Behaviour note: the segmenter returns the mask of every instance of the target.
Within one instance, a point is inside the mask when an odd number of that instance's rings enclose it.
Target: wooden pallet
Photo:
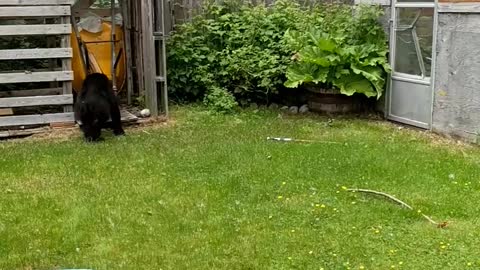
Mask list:
[[[72,90],[73,71],[71,65],[72,51],[70,43],[71,25],[70,21],[71,9],[74,0],[0,0],[0,19],[51,18],[57,18],[58,24],[9,25],[0,25],[0,37],[31,36],[60,37],[60,48],[41,48],[0,50],[0,60],[21,60],[48,59],[52,60],[61,59],[62,64],[60,70],[22,71],[13,71],[6,73],[0,73],[0,84],[36,83],[41,82],[57,82],[61,84],[61,88],[43,89],[41,93],[38,89],[28,89],[0,92],[0,109],[9,109],[23,107],[50,106],[63,106],[63,113],[36,115],[16,115],[0,116],[0,127],[4,127],[28,125],[39,125],[65,121],[73,117],[72,110],[73,101]]]

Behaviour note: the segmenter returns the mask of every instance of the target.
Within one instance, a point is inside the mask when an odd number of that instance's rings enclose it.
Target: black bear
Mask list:
[[[75,121],[79,124],[84,136],[87,141],[96,141],[101,140],[101,128],[111,128],[116,136],[125,134],[125,133],[122,127],[120,111],[117,98],[110,86],[109,78],[106,75],[99,73],[88,74],[84,81],[81,91],[74,99],[74,107]],[[112,122],[108,123],[109,119]]]

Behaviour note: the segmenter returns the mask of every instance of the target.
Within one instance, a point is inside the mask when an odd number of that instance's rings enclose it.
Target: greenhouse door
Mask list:
[[[433,54],[432,48],[434,48],[434,28],[436,21],[435,2],[416,2],[401,0],[393,1],[391,39],[390,45],[392,72],[389,89],[387,114],[389,119],[395,121],[427,129],[431,127],[433,92],[432,86]]]

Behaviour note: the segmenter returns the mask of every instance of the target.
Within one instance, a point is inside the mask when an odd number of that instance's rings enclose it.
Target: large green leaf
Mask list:
[[[356,74],[362,75],[364,77],[370,81],[375,88],[375,89],[377,93],[377,98],[379,98],[382,94],[385,83],[384,76],[383,78],[384,73],[382,69],[378,66],[370,66],[362,67],[352,64],[351,67],[352,71]]]
[[[350,96],[356,93],[360,93],[365,95],[368,97],[373,97],[378,95],[371,83],[366,78],[361,75],[357,75],[347,75],[333,81],[334,85],[339,88],[341,93]]]
[[[341,66],[337,66],[335,70],[335,78],[339,78],[345,75],[350,75],[351,73],[350,69],[347,69]]]
[[[321,30],[316,28],[312,28],[314,29],[310,29],[309,34],[312,44],[319,48],[321,50],[329,52],[333,52],[336,49],[337,45],[334,41],[328,34]]]
[[[327,58],[328,54],[321,50],[320,48],[312,46],[308,46],[299,52],[300,56],[301,62],[308,63],[312,63],[318,65],[322,67],[328,67],[331,65],[331,61]]]
[[[335,51],[335,50],[337,46],[335,42],[327,38],[321,38],[317,41],[317,45],[321,50],[331,52]]]
[[[328,74],[329,68],[324,68],[314,64],[302,63],[295,63],[287,69],[287,73],[286,74],[287,80],[284,85],[289,88],[295,88],[299,86],[304,83],[310,83],[308,82],[317,83],[322,83],[326,82]]]

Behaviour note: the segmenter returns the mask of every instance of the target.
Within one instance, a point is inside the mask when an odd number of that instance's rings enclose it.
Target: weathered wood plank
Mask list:
[[[0,60],[5,60],[36,59],[40,59],[63,58],[71,58],[73,54],[71,48],[43,48],[39,49],[20,49],[4,50],[0,50]]]
[[[138,117],[131,113],[126,110],[121,110],[121,121],[125,123],[131,122],[135,122],[138,121]]]
[[[129,123],[136,122],[140,119],[138,117],[124,109],[121,109],[120,111],[121,115],[121,119],[122,123]],[[81,125],[81,121],[78,121],[77,124]],[[110,123],[111,121],[111,119],[110,119],[106,122]]]
[[[62,123],[62,125],[71,125],[75,124],[74,115],[71,111],[66,113],[47,114],[39,115],[34,115],[12,116],[6,116],[0,117],[0,127],[14,127],[18,126],[41,125],[45,125],[50,124],[51,127],[56,125],[54,123]],[[121,110],[121,121],[126,124],[138,122],[139,118],[125,110]],[[7,134],[2,134],[6,137],[19,134],[14,130],[9,130]],[[36,129],[26,129],[25,131],[29,130],[33,131]]]
[[[64,34],[66,35],[71,33],[71,24],[42,24],[40,25],[0,25],[0,36],[13,36],[36,35],[59,35]]]
[[[88,13],[92,13],[98,16],[103,17],[107,17],[111,15],[111,9],[107,8],[78,8],[80,9],[75,9],[72,11],[76,18],[77,17],[82,17],[88,14]],[[120,12],[120,11],[117,7],[115,10],[116,13]]]
[[[37,96],[54,95],[58,95],[62,93],[63,89],[61,88],[47,88],[43,89],[38,89],[18,90],[4,91],[0,91],[0,98],[13,97],[20,97]]]
[[[70,95],[62,95],[42,96],[20,97],[0,98],[0,108],[9,108],[20,107],[33,106],[56,105],[73,105],[73,97],[70,93]]]
[[[65,81],[62,83],[63,93],[65,95],[70,95],[71,97],[72,91],[72,82],[70,81]],[[72,70],[72,59],[70,58],[66,58],[62,60],[62,70],[66,72]],[[71,48],[71,37],[69,36],[63,36],[61,39],[61,47],[64,48]],[[66,24],[71,24],[71,18],[70,16],[66,16],[61,18],[61,23]],[[64,112],[72,112],[73,110],[72,102],[64,107]]]
[[[75,1],[76,0],[1,0],[0,2],[0,6],[32,6],[51,5],[73,5]]]
[[[0,18],[9,18],[30,17],[47,17],[66,16],[70,16],[70,7],[66,6],[26,6],[22,7],[0,7]]]
[[[0,127],[19,126],[36,125],[40,125],[53,123],[58,122],[74,122],[74,116],[72,112],[66,113],[45,114],[41,115],[30,115],[10,116],[0,117]]]
[[[14,137],[27,136],[35,134],[44,133],[49,131],[50,129],[47,127],[40,127],[42,128],[26,129],[18,129],[10,130],[0,131],[0,138],[4,139],[7,138]]]
[[[14,115],[13,114],[13,110],[10,108],[0,108],[0,116]]]
[[[446,3],[442,2],[438,4],[438,12],[443,13],[480,13],[480,3]]]
[[[73,81],[73,71],[51,71],[49,72],[42,72],[20,73],[0,73],[0,84],[14,83],[37,82],[63,81]]]

